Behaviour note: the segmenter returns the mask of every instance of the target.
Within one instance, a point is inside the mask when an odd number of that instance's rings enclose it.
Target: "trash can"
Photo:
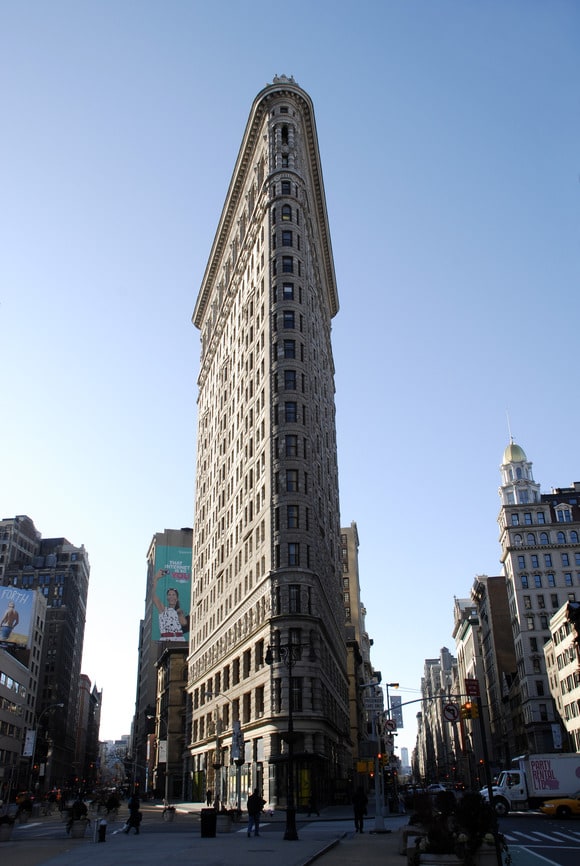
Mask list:
[[[202,808],[201,813],[201,838],[212,838],[216,836],[216,828],[217,818],[216,811],[212,808]]]

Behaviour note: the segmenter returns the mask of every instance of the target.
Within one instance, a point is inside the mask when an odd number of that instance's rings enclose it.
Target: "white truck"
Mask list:
[[[496,814],[503,816],[512,811],[518,811],[535,808],[547,799],[568,796],[580,791],[580,753],[556,753],[547,754],[524,755],[513,760],[514,768],[501,772],[492,788],[492,801]],[[485,800],[490,800],[487,787],[480,792]]]

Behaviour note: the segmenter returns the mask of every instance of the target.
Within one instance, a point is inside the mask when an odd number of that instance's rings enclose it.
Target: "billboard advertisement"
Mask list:
[[[153,612],[152,627],[152,639],[156,641],[164,641],[187,642],[190,625],[189,617],[190,609],[192,548],[158,545],[155,551],[153,586],[153,603],[158,613]]]
[[[34,615],[36,596],[36,591],[9,586],[0,586],[0,645],[15,645],[21,647],[28,647]]]

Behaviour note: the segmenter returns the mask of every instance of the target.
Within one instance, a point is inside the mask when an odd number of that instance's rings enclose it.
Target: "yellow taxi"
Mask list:
[[[573,815],[580,815],[580,790],[574,794],[568,797],[564,797],[547,800],[539,807],[539,810],[548,816],[562,818],[567,818]]]

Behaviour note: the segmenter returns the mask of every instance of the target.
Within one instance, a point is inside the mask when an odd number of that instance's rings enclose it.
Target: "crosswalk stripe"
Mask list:
[[[565,833],[560,831],[553,831],[556,835],[563,838],[567,840],[573,841],[580,844],[580,835],[573,835],[569,833]]]

